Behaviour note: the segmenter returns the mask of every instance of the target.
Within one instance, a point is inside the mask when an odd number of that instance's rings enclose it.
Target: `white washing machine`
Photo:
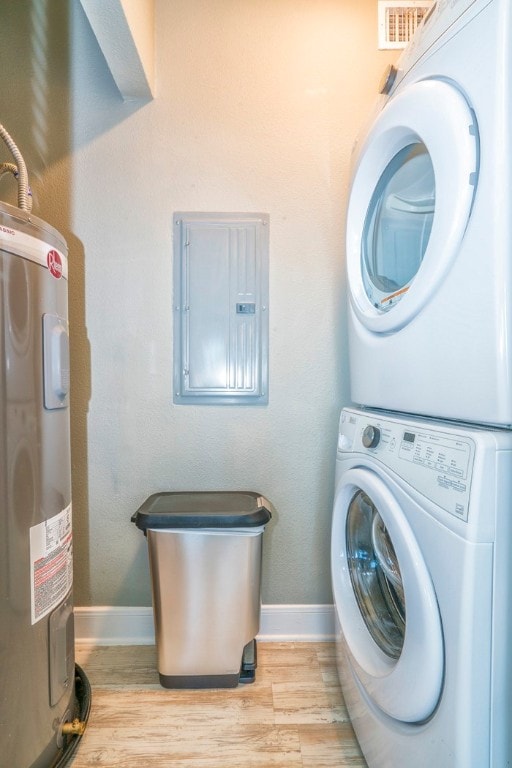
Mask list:
[[[344,409],[340,422],[332,535],[332,579],[336,611],[338,669],[349,714],[369,768],[501,768],[512,764],[512,730],[509,723],[512,706],[512,660],[510,649],[512,627],[512,433],[368,410]]]
[[[398,73],[387,98],[383,97],[369,130],[356,145],[347,217],[347,246],[351,395],[353,403],[411,413],[493,425],[512,425],[512,151],[512,5],[509,0],[438,0],[398,64]]]

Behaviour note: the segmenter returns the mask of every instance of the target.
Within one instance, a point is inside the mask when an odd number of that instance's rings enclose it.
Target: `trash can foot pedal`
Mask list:
[[[254,682],[255,678],[257,663],[257,652],[256,639],[254,639],[245,646],[243,651],[239,682],[243,684],[249,684]]]
[[[250,684],[255,682],[255,678],[256,672],[255,670],[244,670],[242,669],[240,673],[239,680],[239,684]]]

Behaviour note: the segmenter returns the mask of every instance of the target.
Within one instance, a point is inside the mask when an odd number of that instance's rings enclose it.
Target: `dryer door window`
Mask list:
[[[398,659],[403,648],[406,616],[404,590],[399,563],[388,531],[381,517],[369,497],[363,491],[358,491],[352,500],[347,514],[346,533],[348,566],[353,589],[361,614],[370,634],[381,650],[393,659]]]
[[[469,221],[478,178],[479,162],[478,129],[474,113],[459,90],[450,83],[431,79],[404,86],[388,102],[375,121],[360,149],[355,166],[348,204],[346,233],[348,281],[351,305],[357,317],[371,332],[384,333],[397,331],[413,320],[438,290],[456,258]]]
[[[421,266],[430,237],[435,209],[435,176],[431,158],[425,145],[421,141],[407,146],[395,155],[382,174],[369,205],[362,242],[362,258],[363,280],[367,295],[373,305],[388,312],[404,295]]]

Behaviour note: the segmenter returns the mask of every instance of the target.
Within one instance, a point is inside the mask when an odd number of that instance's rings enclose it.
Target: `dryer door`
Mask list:
[[[383,480],[370,469],[352,468],[345,473],[338,488],[334,509],[332,539],[332,571],[335,602],[352,669],[368,698],[381,710],[391,717],[404,722],[415,723],[427,720],[436,708],[442,691],[444,660],[442,627],[434,588],[420,549],[402,508]]]
[[[435,293],[454,260],[468,223],[478,176],[478,133],[474,114],[462,94],[452,85],[444,81],[426,80],[410,85],[389,101],[373,125],[361,149],[353,178],[347,214],[347,267],[351,301],[358,318],[371,331],[387,333],[398,330],[411,321]]]

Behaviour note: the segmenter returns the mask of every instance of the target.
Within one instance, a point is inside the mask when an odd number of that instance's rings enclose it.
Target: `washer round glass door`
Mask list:
[[[381,516],[368,495],[359,489],[354,495],[347,510],[346,536],[347,563],[352,586],[361,615],[372,638],[383,652],[392,659],[398,659],[403,649],[406,619],[404,589],[399,563],[391,539]]]
[[[337,490],[334,508],[332,536],[332,578],[335,601],[351,667],[366,695],[381,710],[391,717],[404,722],[414,723],[426,721],[435,710],[441,694],[444,668],[443,634],[437,601],[429,572],[404,510],[414,503],[406,497],[400,502],[381,477],[370,469],[352,468],[344,474]]]
[[[478,134],[474,115],[462,94],[452,85],[443,81],[425,80],[406,87],[388,102],[374,123],[361,148],[352,181],[347,216],[347,265],[351,304],[358,318],[372,331],[387,332],[398,330],[411,321],[435,293],[456,257],[469,220],[478,174]]]

